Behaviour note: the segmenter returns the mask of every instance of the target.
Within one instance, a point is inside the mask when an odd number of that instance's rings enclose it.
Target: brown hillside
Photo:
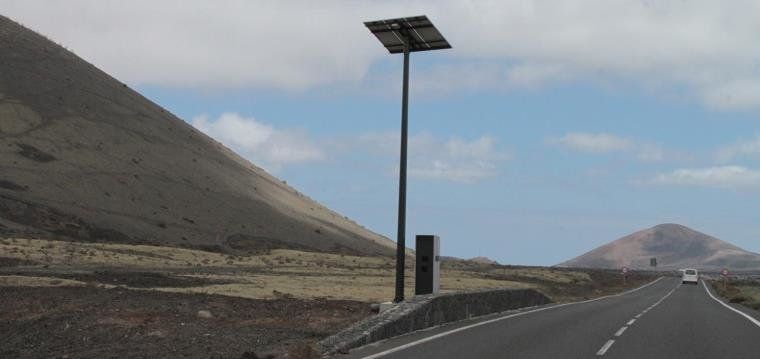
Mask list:
[[[568,267],[601,268],[620,268],[624,266],[642,269],[650,269],[650,258],[657,258],[658,269],[675,269],[691,267],[708,270],[718,270],[724,268],[729,268],[735,270],[751,270],[760,269],[760,255],[742,249],[726,242],[678,224],[663,224],[634,233],[599,247],[580,256],[558,265]]]
[[[361,254],[391,254],[393,243],[311,200],[93,66],[60,46],[0,15],[0,236],[37,236],[82,241],[156,244],[207,249],[234,253],[259,251],[269,248],[285,248]]]

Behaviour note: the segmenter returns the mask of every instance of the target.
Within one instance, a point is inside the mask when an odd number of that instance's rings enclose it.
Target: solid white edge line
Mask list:
[[[614,343],[615,341],[611,339],[609,340],[608,340],[596,354],[597,356],[601,356],[605,354]]]
[[[719,303],[723,306],[731,310],[744,317],[751,322],[757,326],[760,327],[760,321],[759,321],[751,316],[737,309],[732,307],[721,300],[715,297],[708,288],[705,281],[703,280],[702,282],[705,289],[707,293],[711,298]]]
[[[622,326],[615,334],[615,336],[619,337],[620,336],[629,328],[626,326]]]
[[[511,318],[522,316],[528,314],[539,312],[571,305],[582,304],[620,296],[626,295],[647,287],[663,279],[665,277],[659,277],[653,281],[634,289],[625,292],[577,302],[559,304],[553,306],[540,308],[528,311],[521,312],[476,323],[427,337],[374,354],[361,358],[364,359],[375,359],[396,352],[430,341],[455,333],[483,325]]]
[[[630,319],[632,320],[628,321],[626,325],[630,326],[631,325],[634,323],[635,323],[636,319]]]

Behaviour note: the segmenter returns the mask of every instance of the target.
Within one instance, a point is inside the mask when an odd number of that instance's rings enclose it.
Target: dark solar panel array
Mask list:
[[[411,17],[365,22],[365,24],[369,29],[388,50],[391,53],[402,53],[404,50],[404,40],[408,41],[410,52],[434,50],[451,48],[451,46],[441,34],[428,19],[425,15],[421,16]]]

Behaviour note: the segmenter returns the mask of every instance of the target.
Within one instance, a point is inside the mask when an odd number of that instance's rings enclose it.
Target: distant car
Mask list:
[[[696,269],[684,269],[683,272],[682,280],[682,284],[692,283],[696,285],[698,284],[699,277],[698,272]]]

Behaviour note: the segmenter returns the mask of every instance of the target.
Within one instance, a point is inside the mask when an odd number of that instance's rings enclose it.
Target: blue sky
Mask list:
[[[295,2],[229,2],[220,7],[197,1],[184,2],[181,10],[161,5],[143,15],[140,1],[127,4],[74,0],[61,9],[35,1],[0,1],[1,12],[61,43],[187,121],[325,205],[392,239],[396,229],[398,137],[400,123],[401,57],[388,55],[362,25],[363,20],[427,13],[453,45],[453,49],[412,55],[408,239],[421,232],[441,235],[443,254],[461,257],[487,256],[507,264],[553,265],[631,232],[665,222],[680,223],[760,253],[759,192],[760,188],[760,53],[752,42],[758,29],[757,4],[739,1],[724,7],[717,2],[569,1],[557,7],[554,2],[517,0],[500,2],[322,2],[318,5]],[[278,21],[286,13],[292,21]]]

